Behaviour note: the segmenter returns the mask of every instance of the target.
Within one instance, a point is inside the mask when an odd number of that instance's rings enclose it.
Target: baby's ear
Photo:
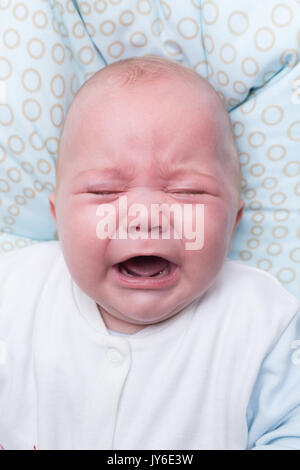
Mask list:
[[[240,199],[239,206],[236,218],[234,230],[235,231],[242,217],[245,205],[245,204],[244,200]]]
[[[55,191],[48,196],[48,198],[50,207],[50,211],[53,218],[56,224],[56,213],[55,202],[56,204]]]
[[[245,205],[245,204],[244,200],[240,199],[237,213],[234,225],[232,232],[230,241],[229,246],[227,250],[227,255],[231,249],[232,241],[237,227],[242,217]]]

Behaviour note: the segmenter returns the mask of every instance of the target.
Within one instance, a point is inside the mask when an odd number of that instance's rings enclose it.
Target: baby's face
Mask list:
[[[124,332],[133,333],[148,325],[170,318],[195,299],[203,294],[213,283],[222,266],[243,209],[243,201],[237,203],[231,170],[226,163],[228,148],[224,134],[224,125],[217,100],[206,92],[196,93],[179,79],[170,86],[170,79],[111,91],[105,88],[85,93],[67,121],[61,152],[60,183],[57,195],[50,195],[51,210],[56,222],[64,256],[72,277],[80,288],[96,302],[108,327]],[[151,238],[151,205],[161,203],[179,205],[183,213],[185,203],[192,208],[193,229],[203,230],[200,223],[196,224],[196,205],[204,204],[204,243],[201,249],[187,249],[188,239],[184,229],[181,238],[175,238],[172,229],[178,221],[171,217],[171,235],[169,239]],[[117,229],[132,222],[125,239],[107,237],[99,238],[96,229],[101,218],[97,209],[104,203],[115,209]],[[135,203],[142,204],[150,217],[135,230],[145,239],[134,239],[130,236],[136,217],[118,211],[120,196],[126,196],[127,210]],[[133,257],[138,257],[126,263],[120,264]]]

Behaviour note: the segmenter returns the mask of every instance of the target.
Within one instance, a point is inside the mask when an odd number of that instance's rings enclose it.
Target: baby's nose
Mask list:
[[[164,213],[164,204],[166,204],[166,195],[161,191],[145,189],[138,189],[140,190],[133,191],[127,197],[127,222],[128,232],[150,232],[159,236],[168,226],[166,216]]]

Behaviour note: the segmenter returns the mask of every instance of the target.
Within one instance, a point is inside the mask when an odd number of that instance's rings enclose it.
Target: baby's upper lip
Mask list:
[[[114,264],[118,264],[124,262],[129,259],[138,256],[155,256],[163,258],[172,263],[176,264],[176,265],[180,264],[179,256],[175,254],[177,253],[167,253],[162,251],[158,251],[150,250],[149,251],[143,250],[144,251],[139,251],[125,254]]]

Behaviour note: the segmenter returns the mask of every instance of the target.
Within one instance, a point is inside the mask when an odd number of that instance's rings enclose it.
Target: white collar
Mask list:
[[[164,321],[154,324],[149,325],[136,333],[125,337],[123,336],[110,335],[94,300],[85,294],[72,279],[72,286],[73,296],[77,307],[80,313],[94,330],[96,330],[101,335],[106,336],[106,339],[110,338],[114,341],[124,342],[122,341],[130,341],[131,347],[139,349],[143,346],[165,341],[174,335],[180,336],[186,329],[195,310],[201,299],[198,298],[184,308],[178,313],[172,317]]]

